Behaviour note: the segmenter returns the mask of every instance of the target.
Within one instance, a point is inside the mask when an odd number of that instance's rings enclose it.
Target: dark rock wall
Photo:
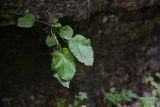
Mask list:
[[[147,7],[155,6],[159,6],[160,5],[160,1],[158,0],[26,0],[1,0],[0,3],[0,16],[1,22],[0,24],[1,26],[15,24],[16,20],[19,15],[22,15],[27,12],[33,13],[37,18],[42,19],[49,19],[52,17],[59,17],[57,18],[69,17],[71,21],[79,21],[88,18],[92,15],[98,12],[103,11],[111,12],[115,12],[118,10],[123,9],[128,11],[141,9]]]
[[[0,12],[0,16],[4,21],[6,20],[11,21],[11,20],[13,21],[7,24],[14,23],[13,17],[14,18],[27,12],[30,12],[34,14],[38,18],[43,19],[47,19],[51,17],[59,17],[57,18],[66,17],[70,17],[71,20],[80,20],[88,18],[90,15],[94,13],[102,10],[105,8],[106,4],[107,1],[103,0],[36,0],[38,1],[34,0],[4,0],[0,1],[0,8],[1,6]],[[4,26],[6,22],[4,22]]]
[[[54,107],[57,100],[61,97],[66,97],[68,101],[71,101],[73,95],[79,91],[87,91],[89,95],[89,98],[87,103],[88,107],[104,107],[103,97],[103,93],[111,87],[125,88],[129,88],[139,93],[143,93],[144,88],[141,82],[144,75],[147,74],[153,74],[160,69],[160,26],[160,0],[26,0],[28,1],[20,0],[0,0],[0,22],[0,50],[1,48],[0,57],[0,68],[1,66],[0,75],[0,107]],[[86,37],[91,39],[94,51],[95,59],[94,65],[90,68],[86,67],[82,64],[78,63],[77,68],[77,72],[74,79],[72,81],[69,89],[62,87],[52,76],[52,72],[50,68],[50,51],[44,44],[46,32],[44,26],[37,26],[30,29],[22,29],[18,28],[14,25],[19,15],[21,15],[26,12],[30,12],[34,14],[39,18],[48,20],[50,17],[59,17],[64,22],[61,24],[70,24],[75,29],[75,33],[77,32],[86,36]]]

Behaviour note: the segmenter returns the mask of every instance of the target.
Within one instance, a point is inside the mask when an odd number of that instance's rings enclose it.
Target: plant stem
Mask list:
[[[35,20],[38,22],[45,24],[49,26],[52,26],[48,23],[40,20]]]
[[[58,47],[59,47],[60,50],[61,48],[61,46],[56,36],[55,37],[55,32],[53,32],[53,30],[52,26],[48,23],[40,20],[36,20],[36,21],[47,25],[51,27],[51,34],[54,38]]]
[[[51,26],[51,34],[54,38],[58,47],[61,49],[61,46],[56,36],[55,35],[55,31],[53,34],[53,30]]]

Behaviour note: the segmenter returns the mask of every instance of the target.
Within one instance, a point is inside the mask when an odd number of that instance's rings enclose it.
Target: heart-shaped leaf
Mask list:
[[[46,45],[49,47],[55,46],[56,44],[56,42],[53,36],[49,35],[46,37]]]
[[[69,39],[73,36],[73,29],[68,25],[65,26],[60,29],[59,35],[63,38],[68,40]]]
[[[54,68],[56,72],[62,79],[62,80],[66,81],[70,81],[73,77],[76,71],[75,63],[74,58],[73,56],[67,48],[63,48],[60,50],[58,50],[53,53],[53,57],[52,62]]]
[[[84,36],[77,34],[77,35],[69,40],[69,48],[74,55],[78,60],[86,65],[90,66],[92,65],[94,60],[93,55],[93,49],[92,49],[90,40],[85,38]]]
[[[35,17],[31,14],[27,13],[29,14],[24,15],[26,16],[21,17],[18,19],[18,23],[17,26],[20,27],[28,28],[33,26],[35,22]]]

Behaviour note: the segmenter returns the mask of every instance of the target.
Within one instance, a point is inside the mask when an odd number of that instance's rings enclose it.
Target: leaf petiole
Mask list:
[[[55,35],[55,31],[53,34],[53,30],[51,26],[51,34],[54,38],[58,47],[61,49],[61,46],[56,36]]]
[[[39,20],[34,20],[40,23],[47,24],[45,25],[51,26],[49,23]]]

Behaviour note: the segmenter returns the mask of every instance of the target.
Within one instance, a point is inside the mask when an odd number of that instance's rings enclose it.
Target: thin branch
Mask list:
[[[54,38],[56,42],[56,43],[59,47],[61,50],[61,46],[59,42],[58,41],[57,37],[55,35],[55,31],[53,34],[53,30],[51,26],[51,34]]]
[[[45,24],[49,26],[52,26],[48,23],[40,20],[35,20],[38,22]]]

